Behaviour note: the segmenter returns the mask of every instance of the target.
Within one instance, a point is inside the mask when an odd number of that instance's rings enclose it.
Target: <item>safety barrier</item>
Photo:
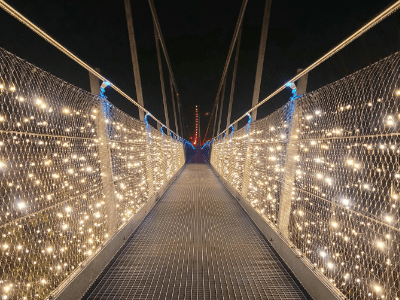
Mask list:
[[[0,48],[0,191],[1,199],[0,220],[1,248],[0,269],[0,294],[3,299],[42,299],[78,270],[82,264],[98,253],[111,237],[126,224],[135,214],[185,163],[183,142],[180,138],[169,136],[155,129],[147,122],[141,122],[127,115],[114,106],[104,97],[94,95],[63,81],[6,51]]]
[[[235,188],[270,225],[274,227],[301,257],[307,258],[317,273],[322,276],[349,299],[400,299],[400,230],[399,226],[400,176],[400,105],[400,53],[396,53],[373,65],[333,83],[300,97],[291,99],[287,104],[265,118],[251,123],[236,131],[232,128],[212,143],[211,164],[229,184]]]

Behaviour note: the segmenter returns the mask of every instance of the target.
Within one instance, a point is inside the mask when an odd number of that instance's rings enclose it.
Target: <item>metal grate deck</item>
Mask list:
[[[173,184],[88,291],[82,299],[239,299],[311,299],[293,276],[241,207],[220,182],[207,164],[189,164]]]

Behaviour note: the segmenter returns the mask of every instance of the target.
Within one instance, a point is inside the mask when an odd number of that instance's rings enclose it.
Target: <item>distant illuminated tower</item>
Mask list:
[[[199,120],[198,107],[196,104],[196,117],[195,132],[194,145],[195,147],[199,142]]]

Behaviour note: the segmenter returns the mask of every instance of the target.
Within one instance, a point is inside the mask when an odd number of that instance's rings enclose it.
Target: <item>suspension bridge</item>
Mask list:
[[[398,300],[400,296],[400,218],[398,205],[400,192],[399,138],[400,118],[400,53],[395,53],[357,72],[314,91],[305,93],[306,77],[309,72],[398,9],[400,1],[394,3],[349,37],[262,101],[258,101],[266,32],[262,33],[253,107],[235,122],[230,122],[233,93],[232,88],[226,129],[221,128],[222,109],[227,73],[234,50],[240,46],[241,24],[247,1],[243,2],[214,105],[203,143],[200,138],[197,106],[194,144],[184,140],[179,94],[153,2],[149,1],[154,23],[159,63],[162,49],[167,64],[174,109],[175,132],[170,129],[164,81],[162,80],[165,125],[145,109],[140,87],[140,80],[129,1],[125,1],[138,98],[138,103],[93,68],[85,63],[6,3],[0,0],[0,6],[90,72],[91,92],[75,87],[0,47],[0,181],[1,199],[0,222],[0,294],[3,299],[380,299]],[[257,121],[257,108],[288,87],[293,95],[280,109]],[[131,117],[112,104],[105,95],[112,88],[139,108],[139,120]],[[267,28],[271,1],[266,2],[263,28]],[[244,127],[238,128],[237,124],[244,119]],[[236,73],[237,55],[234,61]]]

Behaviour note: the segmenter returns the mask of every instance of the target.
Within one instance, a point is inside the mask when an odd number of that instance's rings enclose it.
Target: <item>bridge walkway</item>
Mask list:
[[[238,299],[311,299],[307,293],[291,273],[236,200],[224,187],[207,164],[188,164],[180,176],[172,185],[98,278],[82,299]]]

